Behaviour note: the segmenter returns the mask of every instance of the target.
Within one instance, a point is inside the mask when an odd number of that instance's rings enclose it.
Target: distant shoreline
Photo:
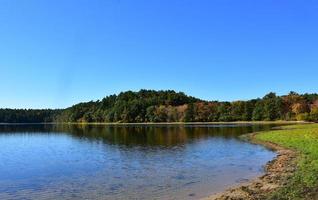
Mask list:
[[[32,123],[0,123],[0,125],[47,125],[76,125],[127,125],[218,125],[239,124],[296,124],[294,123],[300,124],[304,124],[311,123],[313,122],[297,121],[233,121],[231,122],[150,122],[134,123],[130,123],[110,122],[52,122]]]

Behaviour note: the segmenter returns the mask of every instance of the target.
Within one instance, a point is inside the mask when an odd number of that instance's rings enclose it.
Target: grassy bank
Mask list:
[[[256,139],[262,141],[268,142],[272,142],[285,147],[296,150],[300,155],[298,161],[297,168],[296,172],[286,186],[281,189],[275,193],[271,194],[270,199],[284,199],[289,200],[306,199],[318,199],[318,194],[317,196],[318,188],[318,124],[306,124],[302,125],[292,125],[283,127],[282,130],[275,130],[261,133],[256,135]]]

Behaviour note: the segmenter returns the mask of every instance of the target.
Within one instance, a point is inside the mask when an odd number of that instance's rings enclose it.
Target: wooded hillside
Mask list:
[[[0,122],[10,122],[14,123],[23,122],[123,122],[201,122],[238,121],[254,121],[295,120],[318,121],[318,94],[298,94],[292,91],[288,95],[278,96],[274,93],[269,93],[262,98],[254,99],[247,101],[222,102],[212,101],[206,101],[186,95],[181,92],[178,93],[171,90],[165,91],[141,90],[137,92],[128,91],[115,95],[108,96],[99,101],[94,101],[77,104],[69,108],[62,110],[32,110],[0,109]]]

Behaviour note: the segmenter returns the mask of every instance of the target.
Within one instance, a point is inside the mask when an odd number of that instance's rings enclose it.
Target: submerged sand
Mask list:
[[[261,200],[265,199],[273,192],[280,188],[284,187],[295,171],[296,169],[296,160],[298,155],[295,151],[288,149],[282,147],[276,144],[268,142],[262,142],[255,139],[256,132],[248,136],[253,144],[254,143],[263,145],[277,152],[277,155],[275,159],[266,164],[265,169],[265,174],[258,178],[247,183],[229,189],[224,192],[207,197],[201,200]]]

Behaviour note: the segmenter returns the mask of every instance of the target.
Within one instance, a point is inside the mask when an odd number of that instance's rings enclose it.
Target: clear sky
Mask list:
[[[237,100],[261,97],[270,90],[282,95],[292,90],[298,92],[318,92],[318,1],[313,0],[159,0],[0,0],[0,107],[21,108],[63,108],[79,102],[100,99],[104,96],[126,90],[153,89],[171,89],[209,100]]]

